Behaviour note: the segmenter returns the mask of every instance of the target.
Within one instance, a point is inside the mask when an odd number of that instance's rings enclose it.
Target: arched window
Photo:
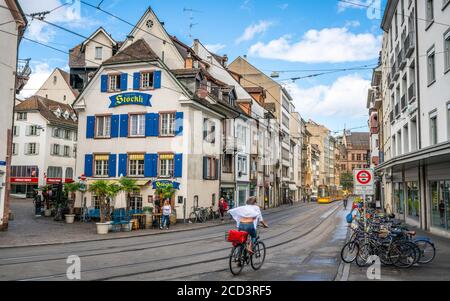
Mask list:
[[[62,178],[62,167],[55,167],[49,166],[47,172],[47,178]]]

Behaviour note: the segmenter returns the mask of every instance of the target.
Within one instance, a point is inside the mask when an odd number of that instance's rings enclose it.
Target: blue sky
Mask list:
[[[333,0],[231,0],[225,1],[191,0],[140,1],[134,0],[104,0],[100,7],[132,23],[136,23],[149,5],[153,8],[169,33],[190,44],[189,32],[190,12],[183,12],[184,8],[193,9],[193,23],[199,23],[193,27],[192,34],[219,54],[227,54],[231,60],[240,55],[247,55],[250,62],[265,72],[295,70],[297,72],[282,72],[279,77],[294,97],[297,110],[306,119],[310,118],[329,127],[333,131],[363,126],[367,124],[366,99],[371,76],[371,70],[356,70],[331,74],[292,82],[286,79],[318,73],[314,71],[298,71],[357,67],[366,65],[375,66],[381,45],[380,8],[384,8],[384,1],[378,6],[379,0],[348,0],[355,3],[374,5],[374,10]],[[76,1],[75,4],[61,7],[48,15],[48,20],[88,37],[100,25],[111,33],[116,40],[123,40],[132,28],[128,25]],[[67,68],[68,56],[24,40],[20,49],[20,58],[31,58],[34,74],[23,94],[31,95],[55,67]],[[33,20],[26,34],[27,37],[66,51],[84,40],[69,33]],[[64,4],[67,0],[19,0],[26,13],[49,10]],[[102,0],[85,0],[97,6]]]

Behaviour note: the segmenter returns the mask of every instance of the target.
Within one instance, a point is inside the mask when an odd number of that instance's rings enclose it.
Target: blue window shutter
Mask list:
[[[119,177],[124,176],[124,177],[127,176],[127,165],[128,161],[127,154],[119,154]]]
[[[113,115],[111,118],[111,138],[118,138],[119,136],[119,122],[120,116],[118,115]]]
[[[182,177],[183,163],[183,155],[181,154],[176,154],[174,158],[174,178],[180,178]]]
[[[128,89],[128,75],[127,73],[123,73],[120,75],[121,85],[120,83],[121,91],[127,91]]]
[[[141,86],[141,82],[140,84],[141,78],[141,74],[140,72],[136,72],[135,74],[134,72],[133,79],[133,89],[136,90],[140,90]]]
[[[151,154],[145,154],[144,161],[144,176],[148,178],[151,177],[152,177],[152,158]]]
[[[154,137],[158,137],[159,135],[159,114],[154,114],[153,121],[153,135]]]
[[[219,161],[217,158],[215,161],[215,180],[219,180]]]
[[[158,177],[158,154],[151,154],[151,177]]]
[[[145,133],[146,137],[150,137],[154,135],[152,135],[153,127],[153,114],[151,113],[147,113],[145,119]]]
[[[161,87],[161,71],[154,71],[154,89],[160,89]]]
[[[115,154],[110,154],[109,157],[109,177],[115,178],[116,177],[116,173],[117,167],[116,169],[117,163],[117,155]]]
[[[87,120],[86,137],[88,139],[93,139],[95,136],[95,116],[87,116]]]
[[[126,138],[127,136],[128,138],[128,128],[129,124],[128,119],[129,119],[128,114],[123,114],[121,115],[120,116],[120,137]]]
[[[93,155],[88,154],[86,155],[85,156],[85,166],[84,175],[87,177],[92,177],[93,175]]]
[[[101,92],[103,93],[107,92],[108,88],[108,75],[101,75]]]
[[[183,134],[183,125],[184,113],[182,112],[177,112],[176,114],[175,131],[175,135],[178,136],[182,136]]]

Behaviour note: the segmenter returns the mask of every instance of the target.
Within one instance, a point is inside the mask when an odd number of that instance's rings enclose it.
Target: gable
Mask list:
[[[180,69],[184,68],[185,61],[184,60],[171,38],[151,8],[149,8],[138,22],[129,35],[134,38],[129,38],[125,41],[120,50],[124,49],[139,39],[144,39],[162,61],[171,69]]]
[[[35,94],[44,98],[50,99],[57,102],[65,104],[70,104],[76,99],[76,94],[70,86],[68,80],[68,73],[66,77],[60,69],[56,68],[47,79],[44,83]]]

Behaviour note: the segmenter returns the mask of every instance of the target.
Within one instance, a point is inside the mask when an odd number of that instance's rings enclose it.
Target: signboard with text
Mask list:
[[[152,96],[144,93],[131,92],[129,93],[124,93],[112,96],[110,98],[111,101],[110,108],[113,108],[125,105],[136,105],[150,107],[152,106],[150,101]]]
[[[375,194],[374,183],[374,171],[371,169],[355,169],[354,172],[354,194],[359,195],[373,195]]]

